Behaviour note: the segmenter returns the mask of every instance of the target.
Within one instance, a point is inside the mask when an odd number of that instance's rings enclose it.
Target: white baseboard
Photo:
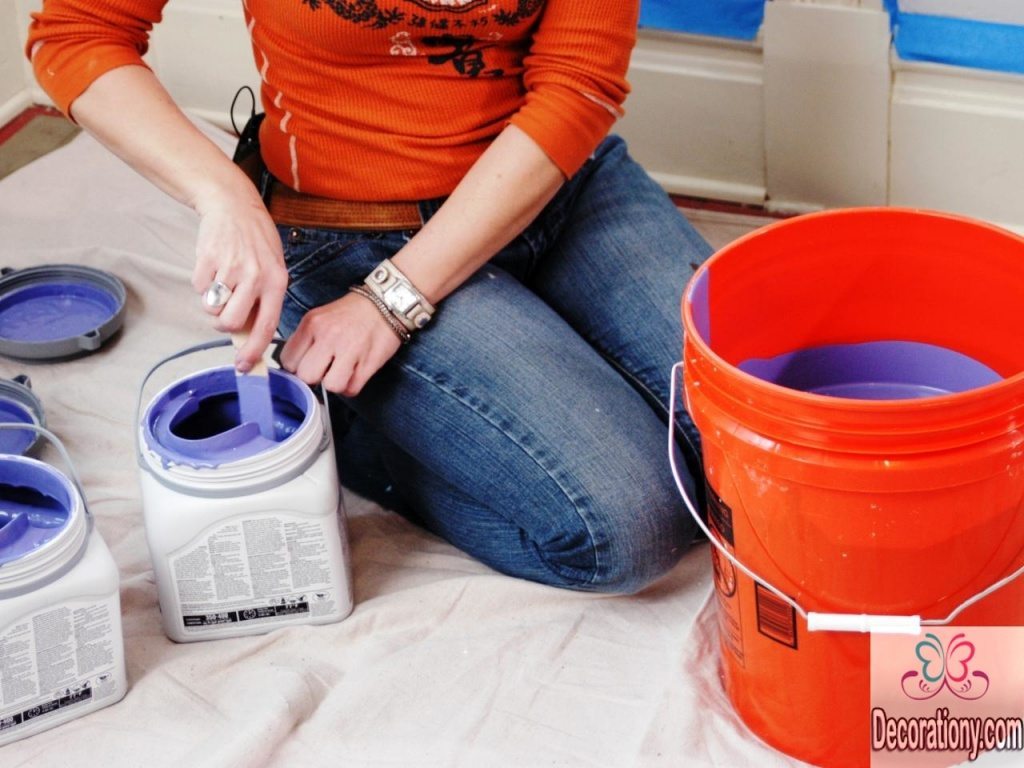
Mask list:
[[[19,115],[25,109],[33,103],[30,91],[26,89],[16,94],[0,105],[0,126],[4,125]]]
[[[1020,148],[1024,130],[1024,77],[939,65],[896,62],[891,114],[890,203],[954,212],[986,220],[1019,232],[1024,232],[1024,151]]]
[[[763,69],[761,49],[758,43],[745,44],[692,36],[641,31],[628,76],[633,89],[626,103],[626,115],[613,129],[629,142],[631,153],[666,190],[673,193],[758,204],[765,200]]]
[[[765,187],[695,176],[685,176],[648,170],[651,177],[669,193],[713,200],[719,200],[754,205],[761,205],[765,203]],[[631,154],[636,155],[631,148]]]

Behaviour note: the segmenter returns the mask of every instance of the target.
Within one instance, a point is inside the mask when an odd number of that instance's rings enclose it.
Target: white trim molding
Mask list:
[[[763,70],[761,46],[693,36],[641,31],[628,74],[633,89],[626,103],[626,115],[614,129],[629,142],[632,155],[671,193],[757,204],[765,201]]]
[[[1021,138],[1024,134],[1024,76],[894,60],[896,70],[892,98],[890,185],[891,204],[946,210],[980,218],[1024,233],[1024,207],[1021,203],[1021,190],[1024,186],[1024,154],[1021,150]]]

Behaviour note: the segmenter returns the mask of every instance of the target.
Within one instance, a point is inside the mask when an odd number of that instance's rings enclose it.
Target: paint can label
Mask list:
[[[305,623],[335,614],[340,610],[338,589],[340,560],[332,541],[339,539],[335,517],[319,520],[280,514],[230,520],[208,529],[169,557],[180,623],[186,632],[199,634],[259,627],[265,632],[268,624],[274,626]]]
[[[22,732],[44,723],[55,725],[103,705],[121,692],[119,602],[116,594],[105,600],[65,603],[23,616],[0,631],[0,743],[18,738]]]

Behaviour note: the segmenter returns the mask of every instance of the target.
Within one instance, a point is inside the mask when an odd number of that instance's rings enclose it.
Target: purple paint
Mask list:
[[[930,344],[902,341],[877,341],[858,344],[827,345],[786,353],[769,359],[751,358],[739,364],[739,369],[759,378],[791,389],[835,397],[872,400],[892,400],[920,398],[962,392],[1001,381],[1002,377],[987,366],[959,352]]]
[[[158,455],[165,466],[175,464],[201,468],[211,468],[266,452],[286,441],[316,413],[316,402],[311,390],[293,375],[276,369],[269,370],[268,381],[272,407],[273,433],[270,438],[261,434],[259,425],[241,412],[239,391],[234,368],[224,367],[203,371],[181,380],[164,391],[148,408],[143,419],[144,436],[148,447]]]
[[[5,429],[0,431],[0,454],[24,454],[34,443],[36,439],[36,433],[31,430],[23,430]],[[25,406],[17,402],[0,397],[0,423],[37,424],[30,410]]]
[[[6,294],[0,300],[0,338],[21,342],[44,342],[79,336],[93,331],[114,316],[119,310],[117,298],[96,286],[87,283],[51,282],[30,285]]]
[[[710,270],[706,269],[694,280],[691,290],[690,299],[694,324],[699,334],[706,344],[711,345],[710,310],[709,288]]]
[[[274,406],[269,381],[269,376],[254,374],[237,374],[236,378],[240,415],[240,421],[256,423],[262,436],[271,440],[275,439]]]
[[[64,529],[70,519],[74,503],[74,491],[68,480],[48,465],[24,457],[4,456],[0,458],[0,566],[18,559],[51,541]]]

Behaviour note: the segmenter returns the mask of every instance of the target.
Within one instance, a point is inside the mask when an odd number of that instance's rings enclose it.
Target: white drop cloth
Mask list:
[[[604,597],[571,593],[501,576],[394,514],[346,494],[357,606],[349,619],[335,625],[278,630],[264,636],[176,645],[163,636],[144,532],[133,445],[134,404],[142,376],[160,357],[214,336],[189,285],[197,218],[132,172],[85,134],[0,182],[0,266],[23,267],[45,263],[81,263],[116,273],[128,287],[128,312],[122,333],[96,354],[60,364],[24,364],[0,358],[0,377],[29,373],[52,429],[65,441],[84,483],[98,526],[120,569],[124,634],[130,690],[121,703],[0,749],[2,768],[216,768],[380,766],[792,766],[797,764],[762,745],[738,721],[720,687],[713,611],[702,610],[711,588],[708,547],[697,547],[667,578],[637,597]],[[750,229],[754,221],[695,216],[716,245]],[[213,128],[205,128],[228,152],[233,141]],[[206,366],[231,359],[208,356]]]

